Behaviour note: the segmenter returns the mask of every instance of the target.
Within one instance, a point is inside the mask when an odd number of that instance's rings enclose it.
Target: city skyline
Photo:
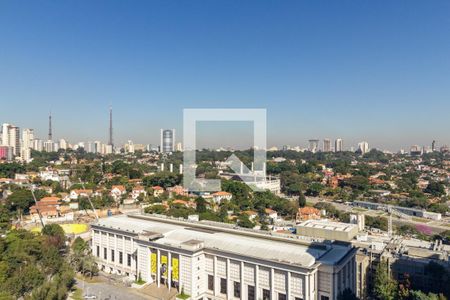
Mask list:
[[[125,6],[119,2],[111,2],[107,11],[98,3],[90,3],[88,11],[76,3],[67,2],[49,5],[31,3],[26,11],[15,2],[1,3],[0,31],[2,38],[0,81],[0,122],[19,123],[21,128],[33,128],[43,138],[47,129],[45,117],[51,109],[54,136],[75,140],[108,140],[108,105],[114,106],[114,138],[122,144],[129,139],[157,144],[160,128],[172,128],[181,133],[183,108],[267,108],[268,145],[306,145],[308,138],[342,138],[348,147],[366,139],[377,148],[396,150],[416,144],[429,145],[434,138],[441,145],[450,143],[450,138],[445,131],[448,125],[450,62],[447,58],[450,47],[450,41],[441,38],[450,34],[446,19],[449,3],[437,1],[431,4],[383,1],[379,3],[351,4],[318,2],[314,3],[287,2],[283,5],[250,2],[237,8],[232,4],[201,2],[176,5],[171,4],[138,2],[132,6]]]

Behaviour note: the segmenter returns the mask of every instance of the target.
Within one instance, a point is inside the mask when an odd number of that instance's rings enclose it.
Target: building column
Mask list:
[[[168,268],[167,275],[167,281],[169,292],[171,288],[172,273],[171,256],[171,252],[168,251],[168,265],[167,270]]]
[[[160,260],[160,251],[161,250],[157,249],[157,258],[156,262],[157,266],[157,275],[156,273],[157,286],[160,287],[160,262],[159,264]]]
[[[257,300],[260,299],[259,286],[259,266],[257,265],[255,265],[255,270],[254,279],[255,285],[254,283],[255,291],[255,297]]]
[[[230,260],[231,259],[227,258],[226,263],[226,274],[227,290],[227,294],[226,298],[231,300],[233,293],[229,291],[232,291],[230,282],[231,283],[232,281],[230,279]]]
[[[303,295],[304,299],[311,299],[310,290],[310,276],[308,273],[303,279]]]
[[[182,264],[182,255],[180,254],[178,254],[178,278],[178,284],[179,288],[178,292],[181,292],[182,290],[183,285],[182,278],[183,267]]]
[[[240,283],[241,295],[240,299],[244,300],[247,297],[244,297],[244,292],[245,294],[244,287],[245,287],[244,280],[244,263],[245,262],[241,261],[240,268]]]
[[[219,292],[218,286],[220,282],[220,280],[218,280],[217,273],[217,256],[214,255],[213,260],[213,270],[214,284],[213,289],[214,287],[214,293],[213,291],[214,296],[218,296]]]
[[[275,286],[275,282],[274,278],[275,272],[273,268],[271,268],[270,271],[270,287],[271,299],[276,299]]]
[[[286,279],[287,277],[286,284],[286,295],[287,299],[291,299],[290,294],[291,294],[290,289],[291,291],[290,283],[291,285],[291,273],[292,272],[288,271],[287,272]]]

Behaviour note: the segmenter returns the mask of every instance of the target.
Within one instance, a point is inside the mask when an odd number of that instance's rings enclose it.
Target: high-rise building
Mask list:
[[[40,139],[34,139],[32,143],[32,146],[33,150],[39,151],[43,151],[43,141]]]
[[[163,153],[174,152],[175,148],[175,129],[161,129],[161,140],[160,144],[161,146],[160,151]]]
[[[176,144],[176,151],[181,152],[183,151],[182,144],[183,143],[179,142]]]
[[[364,154],[370,151],[368,142],[363,141],[358,144],[358,150],[362,153],[360,154]]]
[[[134,153],[135,151],[134,143],[130,140],[128,140],[128,142],[124,145],[124,149],[126,153]]]
[[[22,160],[26,161],[30,161],[31,157],[31,150],[33,147],[34,134],[34,130],[32,129],[24,129],[22,132],[22,151],[21,156]]]
[[[343,140],[340,138],[339,138],[335,140],[335,152],[339,152],[343,151]]]
[[[65,150],[69,149],[68,148],[68,144],[66,140],[64,139],[60,139],[59,144],[59,148]]]
[[[317,139],[310,139],[309,142],[309,151],[313,152],[314,153],[318,151],[319,147],[319,140]]]
[[[0,160],[2,160],[11,161],[13,158],[13,148],[8,146],[0,146]]]
[[[43,142],[43,150],[47,152],[53,152],[55,151],[54,142],[50,140]]]
[[[331,140],[326,138],[326,139],[323,140],[323,151],[326,152],[331,152]]]
[[[21,157],[21,149],[20,144],[21,146],[20,135],[20,128],[16,126],[9,124],[6,123],[2,125],[2,145],[12,147],[13,155],[17,157]]]
[[[432,142],[431,151],[434,152],[436,151],[436,142],[434,139]]]

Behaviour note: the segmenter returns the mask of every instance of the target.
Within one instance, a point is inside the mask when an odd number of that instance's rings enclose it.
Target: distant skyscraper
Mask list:
[[[434,140],[433,139],[432,144],[431,151],[434,152],[436,151],[436,141]]]
[[[358,150],[362,153],[360,154],[364,154],[368,152],[369,152],[369,146],[368,142],[363,141],[358,144]]]
[[[2,125],[2,145],[12,147],[12,151],[14,156],[20,157],[21,155],[21,149],[20,144],[21,146],[20,133],[20,128],[16,126],[9,124],[6,123]]]
[[[331,140],[329,139],[324,139],[323,142],[323,151],[326,152],[330,152],[331,150]]]
[[[309,151],[313,152],[314,153],[318,151],[319,147],[319,140],[317,139],[310,139],[309,142]]]
[[[179,142],[176,144],[176,151],[181,152],[183,151],[182,144],[183,143]]]
[[[109,116],[109,140],[108,145],[112,146],[110,147],[113,148],[114,148],[113,137],[113,129],[112,112],[112,107],[110,107]]]
[[[174,152],[175,142],[175,129],[161,129],[161,140],[160,144],[161,146],[160,151],[163,153]]]
[[[27,161],[31,160],[31,148],[33,148],[34,133],[34,129],[24,129],[22,133],[22,151],[21,156],[22,160]]]
[[[64,150],[68,149],[68,144],[66,140],[64,139],[60,139],[59,142],[59,148]]]
[[[343,140],[339,138],[335,140],[335,152],[339,152],[343,151]]]

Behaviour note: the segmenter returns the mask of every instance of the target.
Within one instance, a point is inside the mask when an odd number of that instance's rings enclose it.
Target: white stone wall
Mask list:
[[[181,264],[180,275],[182,281],[182,285],[186,294],[192,295],[192,283],[193,279],[191,275],[192,273],[192,258],[184,255],[180,255],[180,260]]]

